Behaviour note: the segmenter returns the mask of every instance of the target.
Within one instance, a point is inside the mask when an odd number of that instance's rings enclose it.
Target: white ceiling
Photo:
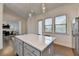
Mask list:
[[[26,19],[29,17],[30,16],[28,16],[32,9],[33,11],[33,16],[39,15],[43,13],[42,8],[42,3],[8,3],[3,6],[5,6],[4,9],[5,12],[10,12],[10,11],[17,15]],[[65,5],[67,4],[61,3],[47,3],[45,4],[46,8],[46,12],[47,12],[53,9],[61,6]]]

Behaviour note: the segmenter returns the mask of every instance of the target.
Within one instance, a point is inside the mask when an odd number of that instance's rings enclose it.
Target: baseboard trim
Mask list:
[[[68,46],[55,42],[53,43],[55,44],[66,47],[70,48],[74,48],[69,46]]]
[[[60,44],[54,43],[55,44],[61,46],[68,48],[73,49],[73,48],[65,46]]]

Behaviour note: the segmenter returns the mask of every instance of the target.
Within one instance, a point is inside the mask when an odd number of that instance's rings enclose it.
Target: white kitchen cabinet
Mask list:
[[[24,48],[24,56],[35,56],[31,51],[26,48]]]
[[[18,40],[17,38],[15,43],[16,43],[15,47],[16,45],[15,49],[16,47],[16,53],[20,56],[52,56],[54,52],[53,47],[52,45],[48,46],[44,51],[41,51],[31,46],[26,43],[25,43],[20,40],[19,42],[19,38]]]
[[[41,55],[39,50],[38,50],[31,46],[25,43],[24,44],[24,55],[27,56],[27,54],[25,55],[26,52],[29,51],[30,55],[39,56]]]
[[[22,52],[23,48],[23,42],[20,40],[16,39],[15,42],[15,47],[16,53],[20,56],[24,55],[23,54],[23,50]]]
[[[21,36],[16,36],[15,39],[15,47],[16,53],[20,56],[53,56],[54,55],[54,51],[53,42],[55,39],[56,38],[50,38],[52,37],[47,38],[49,37],[45,38],[45,36],[39,36],[34,34],[33,36],[33,34],[29,36],[27,35],[21,35],[23,36],[19,35]]]

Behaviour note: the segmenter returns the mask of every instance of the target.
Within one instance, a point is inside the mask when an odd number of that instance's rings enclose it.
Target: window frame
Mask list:
[[[59,15],[54,17],[54,33],[57,34],[67,34],[67,15],[65,14],[61,15]],[[66,24],[55,24],[55,18],[60,16],[66,16]],[[61,32],[56,32],[56,25],[65,25],[66,26],[66,30],[65,28],[66,32],[65,33]]]
[[[53,31],[54,26],[53,25],[53,18],[51,17],[46,17],[48,18],[44,18],[44,33],[52,33]],[[52,20],[52,25],[45,25],[45,20],[51,18]],[[47,26],[51,26],[51,32],[49,32],[45,31],[45,27]]]

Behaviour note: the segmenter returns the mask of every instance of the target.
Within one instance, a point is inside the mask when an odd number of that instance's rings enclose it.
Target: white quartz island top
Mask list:
[[[42,51],[52,43],[56,38],[54,37],[49,37],[40,35],[32,34],[26,34],[22,35],[19,35],[14,37],[32,46],[41,51]]]

